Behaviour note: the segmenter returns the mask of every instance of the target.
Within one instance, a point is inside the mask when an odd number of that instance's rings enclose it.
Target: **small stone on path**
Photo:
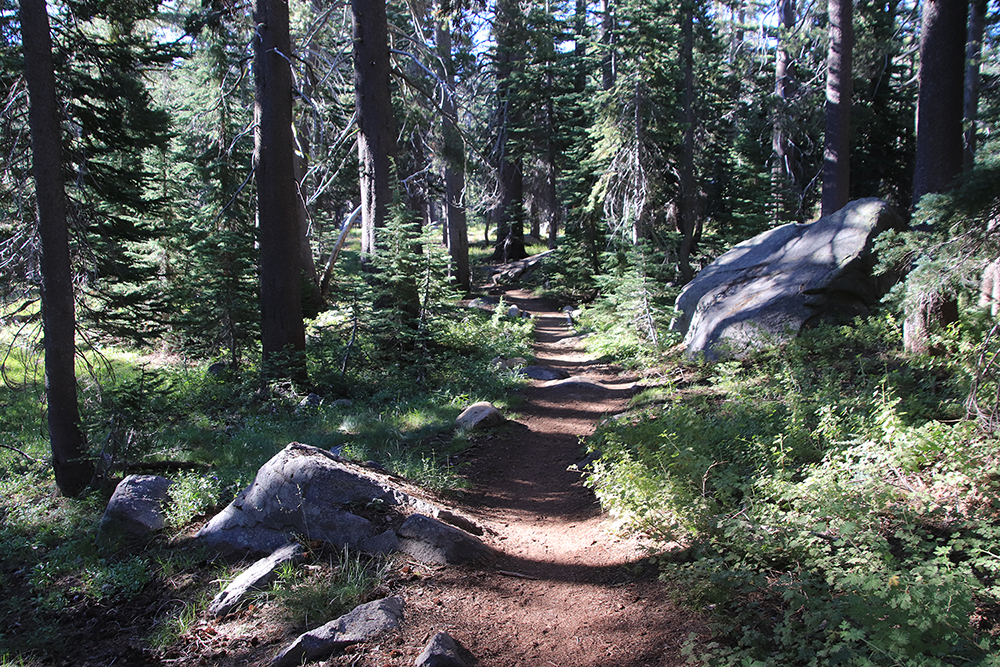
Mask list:
[[[459,656],[458,647],[453,638],[446,632],[438,632],[431,639],[423,651],[414,662],[414,667],[468,667],[467,663]]]

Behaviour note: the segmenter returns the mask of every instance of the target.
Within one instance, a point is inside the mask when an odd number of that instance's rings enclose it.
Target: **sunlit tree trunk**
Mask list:
[[[268,374],[306,381],[305,339],[301,300],[299,227],[293,158],[291,53],[288,8],[286,0],[256,0],[253,9],[254,24],[255,114],[257,118],[255,137],[255,175],[257,187],[257,216],[260,242],[261,328],[263,355]]]
[[[849,202],[850,168],[850,130],[852,83],[853,30],[852,0],[828,0],[829,46],[827,61],[827,70],[823,177],[821,215],[826,216],[843,208]]]
[[[369,255],[375,252],[375,230],[385,224],[392,198],[391,183],[392,161],[397,154],[396,131],[390,93],[390,72],[386,6],[384,0],[351,0],[354,23],[353,47],[358,134],[358,145],[362,215],[362,254]]]
[[[75,497],[90,484],[94,475],[93,463],[86,457],[86,439],[80,425],[75,370],[75,304],[70,262],[65,193],[62,171],[61,131],[57,108],[49,22],[44,0],[22,0],[20,4],[21,33],[25,60],[25,78],[28,86],[33,172],[36,188],[38,227],[41,244],[41,291],[49,435],[56,483],[61,494]]]

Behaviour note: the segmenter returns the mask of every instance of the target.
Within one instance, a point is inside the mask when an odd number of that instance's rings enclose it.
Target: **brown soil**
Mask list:
[[[536,363],[568,372],[573,380],[535,381],[524,390],[524,402],[510,424],[478,439],[467,455],[469,481],[473,484],[464,509],[487,530],[486,540],[500,552],[495,561],[481,567],[429,570],[410,564],[417,578],[398,591],[407,599],[406,625],[401,645],[374,647],[362,663],[359,656],[335,658],[328,664],[410,665],[428,638],[441,629],[449,632],[466,652],[468,664],[483,667],[508,667],[516,665],[600,666],[683,665],[680,646],[692,632],[704,632],[704,622],[672,601],[670,592],[644,560],[645,553],[636,541],[614,537],[592,491],[584,486],[580,473],[567,468],[585,456],[580,439],[591,434],[601,418],[622,410],[634,387],[633,379],[623,376],[619,369],[590,360],[568,327],[565,316],[524,292],[508,292],[505,299],[536,316]]]

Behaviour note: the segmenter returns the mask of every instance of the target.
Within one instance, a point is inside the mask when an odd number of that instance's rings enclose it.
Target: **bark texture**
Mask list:
[[[853,26],[853,0],[828,0],[829,42],[828,50],[825,114],[824,156],[821,216],[829,215],[846,206],[850,198],[850,129],[852,86]]]
[[[306,380],[304,352],[305,340],[301,300],[299,226],[293,157],[294,143],[292,128],[292,87],[288,3],[284,0],[254,0],[253,15],[256,28],[254,37],[255,89],[255,112],[258,121],[255,136],[255,175],[257,187],[257,214],[260,244],[260,293],[263,356],[270,373],[302,381]]]
[[[443,77],[447,90],[441,105],[444,116],[441,129],[444,163],[444,194],[445,234],[452,262],[454,283],[464,292],[471,288],[471,276],[469,262],[467,218],[464,203],[465,177],[465,149],[463,139],[457,127],[457,106],[455,98],[455,82],[452,58],[452,41],[449,22],[442,18],[435,24],[435,36]]]
[[[70,259],[64,183],[61,167],[61,131],[57,107],[49,22],[44,0],[22,0],[20,4],[21,33],[25,60],[25,77],[28,85],[33,174],[36,186],[38,228],[41,244],[41,291],[49,435],[56,483],[60,493],[69,496],[79,495],[90,483],[94,475],[93,463],[86,456],[86,438],[80,426],[75,369],[75,305]]]
[[[943,192],[949,188],[962,169],[963,151],[963,113],[967,3],[963,0],[926,0],[923,7],[920,50],[919,89],[917,107],[917,129],[913,200],[914,206],[924,194]]]
[[[397,153],[397,139],[390,94],[390,71],[386,6],[384,0],[352,0],[351,5],[354,22],[353,46],[355,84],[355,98],[357,114],[361,204],[362,208],[362,253],[370,256],[376,249],[376,230],[385,224],[392,199],[391,181],[392,161]]]

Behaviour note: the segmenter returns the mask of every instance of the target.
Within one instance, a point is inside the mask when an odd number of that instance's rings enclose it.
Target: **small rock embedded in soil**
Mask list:
[[[468,667],[467,663],[460,657],[457,644],[447,632],[438,632],[429,642],[422,653],[418,656],[414,663],[414,667]]]
[[[498,409],[489,402],[485,401],[481,401],[470,406],[463,411],[456,419],[456,427],[463,430],[470,431],[488,428],[504,423],[505,419]]]
[[[279,548],[269,556],[259,560],[238,576],[221,592],[215,597],[209,607],[209,613],[220,618],[226,616],[242,604],[248,593],[265,587],[276,577],[277,571],[282,565],[288,562],[299,563],[305,558],[306,550],[301,544],[293,543]]]
[[[401,597],[391,597],[361,605],[350,612],[320,627],[302,634],[278,654],[272,662],[272,667],[292,667],[322,659],[341,649],[351,645],[369,641],[389,631],[399,631],[402,622],[404,603]]]
[[[168,490],[172,482],[165,478],[153,475],[129,475],[118,484],[106,508],[99,527],[99,539],[103,540],[118,537],[140,537],[164,528],[166,515],[163,507],[169,501]]]
[[[400,539],[400,550],[416,558],[422,562],[443,565],[452,565],[465,564],[488,557],[494,553],[492,549],[477,538],[461,530],[426,516],[414,514],[405,521],[398,531]]]

